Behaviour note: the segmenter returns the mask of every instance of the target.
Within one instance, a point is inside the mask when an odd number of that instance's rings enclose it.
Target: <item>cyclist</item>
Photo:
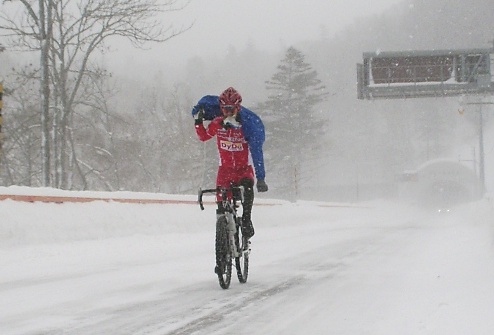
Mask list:
[[[195,130],[198,137],[201,141],[206,141],[216,136],[219,155],[219,165],[216,180],[216,186],[228,188],[231,182],[244,187],[244,195],[242,219],[242,235],[250,239],[254,234],[254,229],[251,218],[251,214],[254,198],[254,169],[257,180],[257,192],[268,192],[268,187],[265,181],[265,172],[262,146],[265,138],[264,126],[258,115],[241,105],[242,97],[233,87],[229,87],[218,96],[208,95],[201,98],[191,111],[195,119]],[[225,213],[218,193],[216,200],[218,205],[217,214]],[[203,123],[204,119],[211,121],[205,129]]]

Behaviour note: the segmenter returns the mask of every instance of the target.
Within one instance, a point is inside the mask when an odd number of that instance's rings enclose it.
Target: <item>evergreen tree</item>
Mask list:
[[[305,163],[315,156],[322,144],[321,139],[325,124],[325,119],[320,117],[315,108],[327,95],[325,87],[317,77],[317,72],[304,60],[305,56],[297,49],[290,47],[287,51],[284,58],[277,67],[279,71],[272,76],[271,80],[266,81],[266,87],[270,92],[267,101],[259,106],[265,113],[265,120],[267,131],[266,151],[270,167],[278,172],[275,174],[281,178],[275,182],[281,187],[277,191],[292,199],[298,198],[300,191],[300,187],[310,171]],[[304,161],[304,166],[300,165]]]

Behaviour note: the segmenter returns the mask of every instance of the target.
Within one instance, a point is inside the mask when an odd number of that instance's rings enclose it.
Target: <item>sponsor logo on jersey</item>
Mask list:
[[[243,149],[243,144],[240,142],[234,142],[223,140],[221,140],[220,143],[220,148],[224,150],[231,151],[242,151]]]

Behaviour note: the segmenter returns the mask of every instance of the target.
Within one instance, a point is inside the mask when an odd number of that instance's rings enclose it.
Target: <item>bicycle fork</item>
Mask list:
[[[225,216],[227,224],[227,229],[230,248],[230,251],[232,255],[232,257],[240,257],[240,253],[237,249],[237,244],[235,240],[235,235],[237,232],[236,224],[235,219],[232,213],[224,213]]]

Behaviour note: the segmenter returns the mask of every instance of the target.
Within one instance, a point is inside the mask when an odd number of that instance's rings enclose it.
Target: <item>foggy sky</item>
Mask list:
[[[177,12],[163,14],[163,22],[172,23],[177,28],[194,23],[192,29],[177,37],[162,44],[147,45],[149,50],[143,51],[132,50],[130,45],[118,49],[121,56],[119,62],[126,62],[130,59],[145,62],[161,63],[166,62],[181,66],[189,59],[195,56],[220,56],[232,46],[240,50],[250,43],[262,50],[275,51],[282,50],[301,41],[332,37],[337,32],[362,17],[381,13],[404,0],[282,0],[193,0],[186,8]]]
[[[202,46],[204,50],[210,47],[219,52],[224,52],[229,43],[237,47],[243,47],[249,39],[254,41],[260,48],[277,48],[304,40],[321,37],[322,31],[330,35],[360,17],[378,13],[403,0],[290,0],[247,0],[194,0],[179,16],[186,20],[195,18],[195,25],[192,31],[181,37],[177,44]]]

